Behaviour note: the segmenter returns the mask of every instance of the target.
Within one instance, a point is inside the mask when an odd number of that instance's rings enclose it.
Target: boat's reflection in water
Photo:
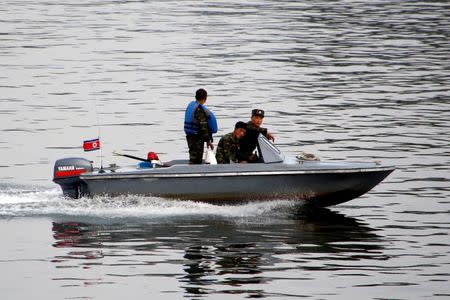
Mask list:
[[[178,289],[182,288],[188,295],[195,295],[213,293],[241,293],[253,297],[264,296],[264,291],[255,288],[252,284],[264,283],[272,280],[274,274],[286,274],[286,270],[292,269],[300,276],[314,276],[310,273],[315,270],[345,269],[349,260],[374,259],[385,259],[382,254],[383,240],[375,231],[358,220],[326,209],[307,211],[300,209],[293,212],[245,219],[210,217],[183,218],[151,220],[121,220],[117,223],[95,220],[91,222],[53,222],[54,247],[68,248],[67,254],[54,258],[54,263],[85,268],[94,268],[99,265],[112,268],[101,279],[111,283],[111,276],[175,276],[179,284]]]

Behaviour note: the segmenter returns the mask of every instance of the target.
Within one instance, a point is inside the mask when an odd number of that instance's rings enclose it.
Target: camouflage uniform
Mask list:
[[[268,135],[268,131],[266,128],[254,126],[250,120],[247,124],[247,128],[245,136],[241,139],[239,141],[240,148],[237,157],[239,161],[249,161],[253,153],[257,146],[257,140],[260,133],[267,137]]]
[[[187,135],[186,137],[189,150],[189,158],[190,164],[202,164],[204,145],[205,142],[212,142],[213,140],[207,124],[208,122],[206,114],[204,110],[199,106],[194,113],[194,117],[198,120],[199,124],[199,132],[194,135]]]
[[[237,155],[240,146],[239,145],[239,140],[232,134],[234,133],[229,133],[227,134],[221,138],[218,144],[216,154],[216,159],[218,164],[229,164],[230,162],[231,161],[236,163],[238,162]]]

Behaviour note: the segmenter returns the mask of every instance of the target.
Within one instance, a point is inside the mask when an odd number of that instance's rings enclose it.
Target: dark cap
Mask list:
[[[243,121],[238,121],[235,125],[235,129],[241,128],[242,129],[247,129],[247,123],[241,122]]]
[[[196,95],[195,96],[196,100],[201,101],[207,98],[207,94],[206,90],[205,90],[201,88],[196,91]]]
[[[260,109],[253,109],[252,112],[252,116],[257,116],[264,117],[264,111]]]

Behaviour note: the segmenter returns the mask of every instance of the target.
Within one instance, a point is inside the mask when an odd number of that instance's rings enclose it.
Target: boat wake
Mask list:
[[[93,217],[109,219],[134,218],[159,218],[182,217],[211,217],[242,218],[284,214],[299,206],[299,202],[286,200],[276,200],[252,202],[229,205],[218,205],[192,201],[180,200],[171,200],[155,197],[133,196],[81,198],[76,200],[64,198],[59,188],[51,188],[16,186],[1,186],[0,191],[0,217],[55,216],[68,216]]]

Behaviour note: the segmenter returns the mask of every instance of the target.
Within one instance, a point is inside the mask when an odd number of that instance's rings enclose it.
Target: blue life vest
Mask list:
[[[186,109],[185,113],[184,132],[188,135],[198,134],[199,130],[199,125],[198,121],[195,117],[195,113],[196,109],[200,106],[204,111],[206,115],[207,119],[207,123],[208,129],[212,134],[217,132],[218,130],[217,120],[216,120],[215,116],[206,106],[202,105],[195,101],[189,103]]]

